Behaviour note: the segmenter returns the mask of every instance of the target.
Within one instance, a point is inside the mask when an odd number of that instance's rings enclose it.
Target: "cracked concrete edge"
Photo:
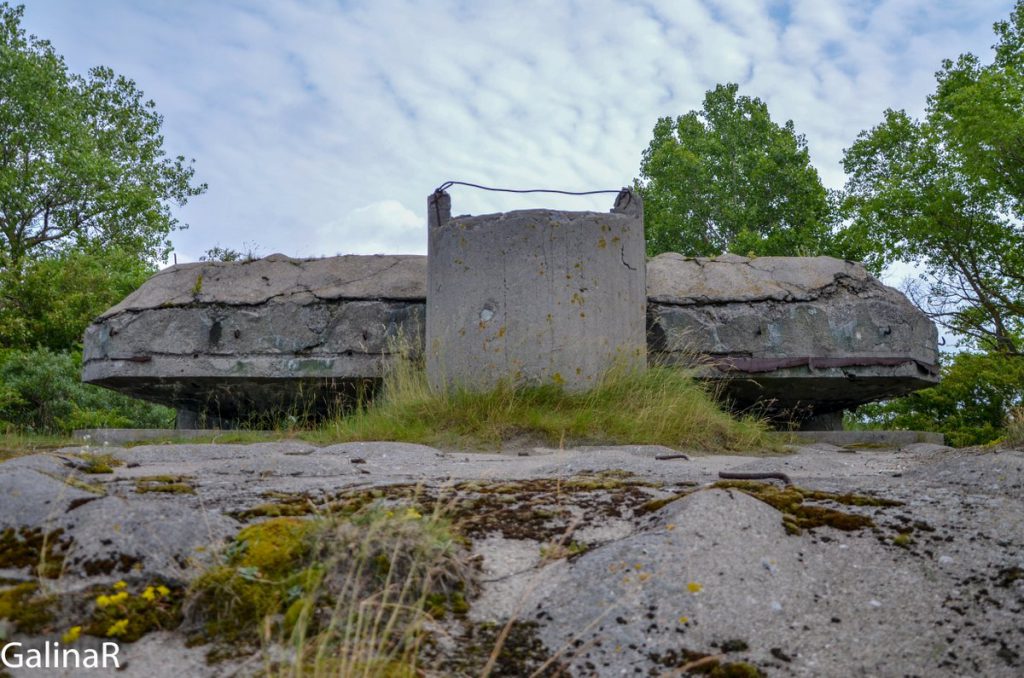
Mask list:
[[[201,262],[181,264],[157,272],[140,288],[98,317],[98,322],[122,313],[141,312],[155,308],[215,304],[235,306],[260,306],[268,303],[292,301],[297,295],[306,294],[317,300],[363,299],[425,301],[427,258],[422,255],[346,255],[335,257],[298,259],[277,254],[258,260],[238,262]],[[861,264],[822,256],[802,258],[801,267],[792,266],[793,257],[768,257],[750,258],[729,254],[714,258],[687,257],[677,253],[664,253],[647,261],[647,297],[650,302],[683,305],[768,301],[812,300],[837,292],[837,285],[848,285],[857,293],[899,294],[873,278]],[[693,277],[726,276],[731,284],[710,289],[704,294],[681,290]],[[485,217],[455,217],[460,226]],[[739,264],[750,270],[750,275],[735,277]],[[748,281],[747,291],[735,287],[733,283]],[[262,280],[269,289],[259,290],[256,285]],[[351,275],[350,268],[366,269]]]
[[[262,259],[238,262],[201,262],[176,265],[158,272],[141,287],[99,317],[98,322],[122,313],[146,311],[151,309],[216,303],[234,306],[259,306],[277,301],[289,301],[297,295],[307,294],[318,300],[365,299],[421,300],[425,298],[426,257],[419,255],[345,255],[334,257],[298,259],[276,254]]]

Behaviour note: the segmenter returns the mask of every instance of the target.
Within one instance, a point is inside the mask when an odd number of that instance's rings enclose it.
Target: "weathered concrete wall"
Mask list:
[[[205,412],[212,422],[281,411],[320,415],[336,405],[337,398],[353,394],[381,374],[382,367],[401,343],[419,351],[423,336],[426,260],[419,256],[351,256],[301,260],[276,255],[250,262],[185,264],[163,270],[89,327],[85,336],[83,380],[187,411]]]
[[[437,389],[459,386],[485,390],[504,380],[520,383],[556,383],[577,391],[591,387],[616,360],[640,369],[645,365],[645,266],[642,203],[630,190],[621,192],[611,213],[528,210],[478,216],[450,217],[450,201],[446,193],[433,194],[428,205],[429,225],[426,348],[428,380]]]
[[[804,258],[723,256],[716,259],[689,258],[670,253],[657,256],[648,263],[648,328],[651,355],[668,362],[700,365],[703,376],[724,380],[727,395],[740,407],[758,406],[777,418],[821,415],[933,385],[937,380],[937,335],[935,327],[904,295],[873,278],[860,264],[827,257]]]
[[[85,337],[83,380],[175,407],[229,420],[284,409],[319,414],[379,376],[400,337],[414,352],[424,349],[427,258],[420,256],[354,256],[301,260],[276,255],[253,262],[189,264],[165,269],[90,326]],[[647,262],[647,340],[650,360],[698,365],[702,376],[723,383],[723,393],[741,407],[753,406],[781,420],[814,418],[814,426],[828,425],[829,413],[932,385],[937,381],[936,331],[932,323],[900,293],[879,283],[857,264],[829,258],[746,258],[729,255],[711,260],[665,254]],[[567,280],[587,288],[582,306],[569,300],[568,309],[589,314],[595,304],[591,290],[607,282]],[[496,312],[479,336],[492,339],[501,326]],[[458,312],[479,314],[480,308],[466,304]]]

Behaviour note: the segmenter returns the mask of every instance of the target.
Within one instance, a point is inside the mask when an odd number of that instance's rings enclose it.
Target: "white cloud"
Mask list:
[[[274,3],[210,2],[136,3],[125,0],[85,3],[74,0],[36,0],[25,10],[28,29],[50,39],[75,71],[103,63],[135,79],[164,115],[168,150],[196,157],[198,175],[211,189],[179,213],[193,227],[173,237],[182,258],[194,258],[214,244],[259,243],[261,251],[327,255],[340,251],[417,251],[425,240],[425,197],[445,179],[461,179],[496,186],[586,189],[617,188],[632,181],[656,118],[699,108],[705,91],[720,82],[737,81],[743,94],[764,98],[775,120],[791,119],[808,140],[813,159],[827,185],[842,185],[841,152],[889,106],[920,114],[941,59],[969,51],[987,56],[992,22],[1008,17],[1013,0],[937,3],[930,0],[820,1],[591,0],[587,2],[358,0],[344,3],[309,0]],[[482,213],[531,206],[608,210],[609,199],[502,195],[455,188],[452,207],[456,213]],[[325,240],[321,225],[334,228]]]
[[[324,254],[368,254],[389,253],[426,254],[426,226],[423,218],[396,200],[382,200],[353,210],[341,218],[331,222],[318,229],[316,241],[308,255],[313,256]]]

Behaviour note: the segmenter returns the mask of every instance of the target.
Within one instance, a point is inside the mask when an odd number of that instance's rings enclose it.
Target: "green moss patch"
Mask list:
[[[72,540],[63,536],[63,529],[57,529],[46,533],[39,528],[6,528],[0,532],[0,568],[20,569],[25,568],[35,568],[34,572],[40,576],[48,578],[54,578],[60,575],[63,567],[64,560],[72,544]]]
[[[140,494],[149,493],[194,494],[196,489],[192,483],[193,477],[180,475],[155,475],[136,478],[135,483],[135,491]]]
[[[800,535],[806,529],[812,530],[819,527],[830,527],[845,531],[852,531],[877,527],[872,518],[863,514],[843,511],[823,504],[830,504],[857,507],[888,507],[903,506],[901,502],[871,496],[848,493],[833,493],[804,489],[793,485],[779,486],[774,484],[754,481],[729,480],[713,483],[712,488],[738,490],[768,504],[782,513],[784,528],[789,535]],[[651,513],[698,490],[688,490],[671,496],[645,502],[637,511],[641,514]]]
[[[429,619],[468,612],[468,599],[474,591],[473,574],[465,549],[445,517],[410,503],[389,502],[365,492],[369,497],[337,497],[332,501],[353,510],[337,515],[323,513],[306,519],[287,515],[255,523],[242,530],[226,549],[220,563],[203,574],[191,586],[186,607],[189,623],[199,631],[194,640],[253,647],[261,641],[283,642],[298,649],[295,665],[346,675],[372,667],[371,675],[413,675],[400,672],[415,664]]]
[[[286,517],[269,520],[243,529],[225,551],[222,564],[206,572],[192,584],[190,594],[190,609],[208,637],[232,641],[240,638],[257,639],[258,626],[267,617],[277,612],[285,612],[289,604],[308,592],[316,583],[316,572],[311,570],[314,550],[312,535],[322,527],[317,522]]]
[[[83,473],[90,474],[112,474],[114,468],[125,465],[123,461],[108,453],[97,454],[99,453],[82,452],[76,456],[85,463],[80,469]]]
[[[14,624],[19,632],[30,634],[43,632],[47,629],[53,618],[51,607],[54,601],[51,597],[40,594],[38,584],[34,582],[28,582],[0,590],[0,619],[6,619]]]
[[[826,526],[845,531],[852,531],[875,527],[875,523],[869,516],[844,511],[807,502],[829,502],[841,505],[863,507],[887,507],[903,505],[899,502],[864,495],[848,494],[837,494],[803,489],[792,485],[781,487],[772,484],[752,481],[720,481],[712,486],[721,489],[736,489],[772,506],[783,514],[783,524],[788,534],[799,535],[803,530]]]
[[[575,518],[569,506],[583,508],[584,524],[598,524],[609,518],[629,519],[642,506],[651,500],[652,494],[660,485],[622,476],[614,472],[582,473],[568,479],[546,478],[495,483],[473,482],[461,483],[453,487],[452,515],[462,533],[473,539],[495,534],[511,539],[529,539],[546,542],[561,538]],[[584,551],[586,545],[578,544],[576,548],[577,553]]]

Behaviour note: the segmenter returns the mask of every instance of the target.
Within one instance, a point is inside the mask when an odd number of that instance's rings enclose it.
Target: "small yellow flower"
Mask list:
[[[404,516],[405,519],[416,520],[422,518],[422,514],[420,514],[414,507],[410,507],[406,509]]]
[[[114,590],[118,591],[122,591],[127,588],[127,584],[124,580],[120,580],[113,585]]]
[[[679,624],[684,625],[688,623],[690,619],[686,616],[680,616],[678,620]]]
[[[113,595],[108,597],[109,604],[118,604],[125,601],[130,595],[125,591],[121,591]]]
[[[96,605],[101,608],[104,608],[110,605],[111,603],[110,597],[105,595],[101,595],[96,598]]]
[[[122,619],[112,624],[107,630],[106,635],[109,637],[114,637],[122,635],[127,631],[129,620],[127,619]]]
[[[150,602],[154,602],[157,597],[156,591],[153,586],[148,586],[141,595],[141,597]]]
[[[690,582],[687,586],[688,591],[693,594],[698,594],[703,590],[703,586],[699,583],[695,582]]]
[[[161,597],[166,597],[171,593],[170,589],[163,585],[158,585],[156,589]]]
[[[62,636],[62,640],[65,644],[69,644],[73,643],[78,640],[81,634],[82,630],[82,626],[73,626],[66,632]]]

